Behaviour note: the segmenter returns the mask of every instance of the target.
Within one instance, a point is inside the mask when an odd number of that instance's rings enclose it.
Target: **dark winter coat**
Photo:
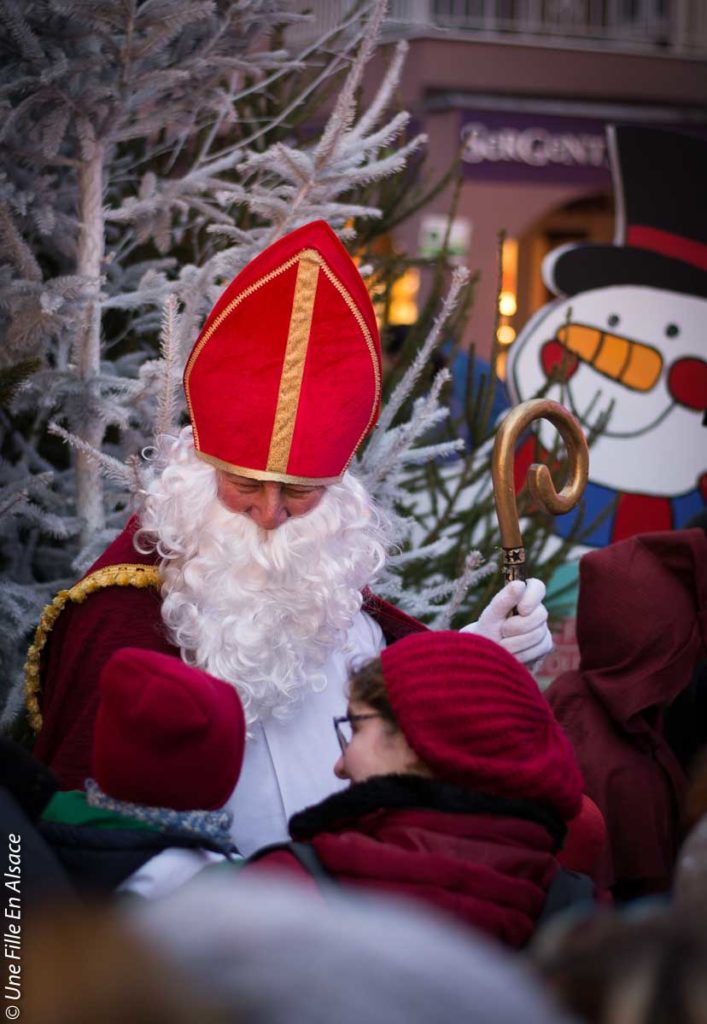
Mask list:
[[[50,848],[78,893],[86,897],[111,894],[132,875],[156,856],[168,850],[212,851],[223,855],[233,848],[203,834],[195,835],[174,827],[162,827],[139,820],[128,815],[90,806],[83,792],[57,794],[38,824],[39,833]]]
[[[146,831],[128,828],[93,828],[87,825],[71,825],[52,822],[40,824],[40,833],[55,854],[78,893],[85,896],[113,893],[116,888],[151,859],[166,850],[175,848],[202,850],[206,845],[200,837],[187,837],[176,834]]]

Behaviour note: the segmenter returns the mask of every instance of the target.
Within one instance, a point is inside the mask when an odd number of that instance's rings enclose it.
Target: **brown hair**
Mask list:
[[[408,771],[430,777],[434,774],[419,757],[408,741],[395,715],[389,700],[380,657],[364,663],[361,667],[350,673],[348,687],[349,701],[369,705],[379,714],[390,732],[396,731],[402,733],[408,743],[411,759]]]
[[[350,673],[348,688],[349,700],[359,703],[364,703],[375,709],[388,724],[400,730],[400,727],[389,701],[380,658],[374,658]]]

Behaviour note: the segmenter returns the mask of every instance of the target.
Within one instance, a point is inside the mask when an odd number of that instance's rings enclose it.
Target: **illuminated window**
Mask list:
[[[509,346],[515,339],[517,333],[509,321],[516,313],[518,306],[517,299],[518,243],[516,239],[507,238],[502,242],[501,263],[501,288],[498,300],[499,323],[496,334],[498,345]]]
[[[516,332],[512,326],[508,324],[503,323],[499,325],[496,335],[499,344],[506,346],[512,344],[516,337]]]
[[[388,314],[388,322],[393,325],[406,324],[412,324],[417,320],[418,312],[418,304],[417,300],[420,286],[420,271],[416,268],[409,268],[392,284],[390,292],[390,300]]]
[[[518,244],[517,240],[512,238],[505,238],[502,243],[501,264],[501,286],[499,298],[499,311],[503,317],[512,317],[517,310]]]
[[[510,317],[514,316],[517,310],[517,302],[515,294],[510,292],[502,291],[499,297],[499,310],[502,315],[506,317]]]

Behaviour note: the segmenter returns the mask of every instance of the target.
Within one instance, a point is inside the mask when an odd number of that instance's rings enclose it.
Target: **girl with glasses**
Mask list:
[[[293,844],[268,848],[253,859],[245,871],[287,869],[303,874],[308,869],[348,887],[391,893],[429,903],[517,948],[527,943],[546,904],[548,891],[561,866],[558,858],[570,821],[576,818],[582,805],[582,778],[571,747],[529,672],[508,651],[482,637],[451,632],[425,632],[403,638],[350,676],[347,714],[333,720],[342,753],[333,768],[338,778],[349,779],[350,787],[295,815],[289,822]]]

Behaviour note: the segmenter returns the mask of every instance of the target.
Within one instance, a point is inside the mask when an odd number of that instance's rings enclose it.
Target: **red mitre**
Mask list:
[[[223,470],[256,479],[315,484],[333,483],[342,477],[357,448],[378,418],[381,384],[380,343],[373,309],[361,275],[336,235],[323,220],[299,228],[268,247],[240,272],[215,304],[187,362],[184,384],[198,456]]]

